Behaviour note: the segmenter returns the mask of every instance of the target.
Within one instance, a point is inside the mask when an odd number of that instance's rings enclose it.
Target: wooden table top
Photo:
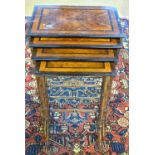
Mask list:
[[[31,36],[35,36],[42,37],[40,36],[49,37],[89,37],[93,38],[94,37],[115,38],[119,38],[123,37],[123,35],[121,29],[120,22],[117,10],[116,9],[112,7],[90,6],[53,6],[49,5],[51,6],[35,6],[32,23],[29,30],[28,35]]]
[[[83,49],[65,48],[34,48],[36,49],[32,49],[32,59],[35,60],[84,60],[89,61],[87,60],[96,61],[117,61],[117,57],[116,56],[118,51],[114,49]]]
[[[73,73],[92,73],[90,72],[95,73],[110,73],[112,72],[111,65],[109,62],[83,62],[79,61],[81,62],[73,61],[41,61],[39,71],[44,72],[56,72]]]

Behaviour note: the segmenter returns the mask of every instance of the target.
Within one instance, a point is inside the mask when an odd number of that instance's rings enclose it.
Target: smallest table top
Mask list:
[[[34,11],[32,18],[32,23],[29,30],[28,35],[28,36],[49,37],[88,37],[95,38],[93,37],[113,38],[119,38],[123,37],[123,34],[121,30],[120,22],[117,10],[116,9],[112,7],[90,6],[54,6],[48,5],[50,6],[35,6]]]

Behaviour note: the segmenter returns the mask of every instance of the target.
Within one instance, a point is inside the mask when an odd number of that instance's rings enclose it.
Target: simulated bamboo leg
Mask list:
[[[109,98],[109,94],[111,90],[111,86],[112,78],[110,76],[106,76],[104,77],[103,78],[103,86],[102,86],[103,88],[101,100],[100,114],[99,117],[99,132],[98,130],[99,138],[99,149],[101,153],[102,151],[102,146],[103,136],[105,136],[105,131],[106,121],[107,107],[107,103]]]

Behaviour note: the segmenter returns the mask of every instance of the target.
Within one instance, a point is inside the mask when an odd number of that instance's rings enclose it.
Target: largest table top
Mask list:
[[[32,22],[28,35],[31,36],[59,37],[59,36],[64,37],[99,37],[112,38],[114,37],[119,38],[123,37],[122,30],[121,32],[120,22],[117,10],[116,9],[112,7],[90,6],[35,6],[34,13],[33,12]]]

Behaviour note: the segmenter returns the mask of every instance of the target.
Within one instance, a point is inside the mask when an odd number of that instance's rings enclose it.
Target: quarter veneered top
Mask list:
[[[89,6],[35,6],[33,17],[32,25],[31,26],[28,35],[31,36],[42,36],[55,37],[59,36],[64,37],[123,37],[122,31],[121,30],[120,23],[117,11],[116,9],[111,7]]]

